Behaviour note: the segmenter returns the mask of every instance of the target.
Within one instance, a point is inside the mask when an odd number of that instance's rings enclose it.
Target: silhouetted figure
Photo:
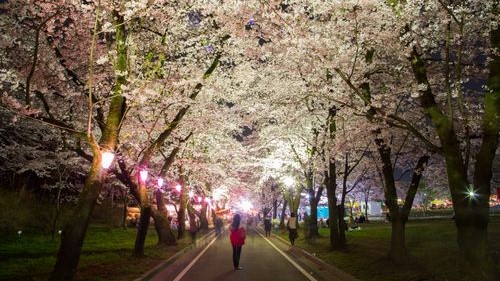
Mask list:
[[[264,224],[265,236],[268,237],[271,235],[271,226],[272,228],[271,218],[267,216],[266,216],[264,220]]]
[[[295,241],[298,236],[297,229],[297,219],[294,213],[292,212],[291,211],[290,217],[287,222],[287,228],[289,232],[289,238],[292,245],[294,245]]]
[[[215,221],[215,227],[216,235],[218,235],[222,232],[223,222],[221,218],[219,217],[217,217]]]
[[[366,219],[364,215],[361,215],[359,218],[359,223],[365,223],[366,221]]]

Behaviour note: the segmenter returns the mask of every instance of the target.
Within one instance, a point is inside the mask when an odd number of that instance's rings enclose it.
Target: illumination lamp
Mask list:
[[[107,151],[106,151],[102,153],[102,159],[101,164],[102,168],[107,169],[111,166],[112,162],[113,161],[115,156],[114,153]]]
[[[147,182],[146,181],[148,177],[148,171],[144,169],[139,172],[141,181],[143,182]]]
[[[293,186],[294,182],[293,178],[286,176],[288,177],[283,178],[283,181],[286,186],[290,188]]]

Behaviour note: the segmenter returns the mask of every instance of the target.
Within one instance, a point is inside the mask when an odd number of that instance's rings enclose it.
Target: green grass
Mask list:
[[[381,222],[371,222],[367,224],[361,224],[361,230],[347,232],[348,249],[340,251],[328,251],[329,242],[328,238],[329,229],[320,229],[321,237],[312,241],[304,241],[303,234],[295,244],[314,254],[321,259],[344,270],[359,279],[365,281],[443,281],[452,280],[456,281],[483,280],[475,271],[466,269],[460,266],[459,252],[456,242],[456,232],[454,221],[449,219],[435,219],[429,220],[410,221],[407,225],[406,232],[406,245],[411,257],[403,264],[394,264],[386,258],[389,247],[391,226],[387,223]],[[492,217],[489,227],[489,248],[495,257],[496,267],[500,269],[500,217]],[[287,239],[287,233],[281,233],[282,237]]]
[[[405,264],[395,265],[386,258],[390,239],[390,224],[381,222],[372,222],[368,224],[361,224],[361,230],[347,232],[348,249],[341,251],[328,251],[328,229],[320,229],[321,238],[306,242],[302,231],[296,245],[314,254],[318,257],[348,272],[362,281],[445,281],[450,280],[465,281],[482,279],[460,267],[454,222],[450,219],[412,220],[407,225],[406,245],[411,257]],[[136,229],[122,229],[94,225],[89,228],[83,247],[76,280],[96,281],[115,280],[132,280],[140,276],[187,245],[190,239],[178,241],[178,247],[160,247],[156,245],[157,238],[154,229],[150,229],[146,240],[145,257],[141,259],[132,258],[131,253],[135,242]],[[26,231],[19,237],[15,231],[1,233],[0,248],[0,280],[46,280],[53,267],[59,244],[58,237],[54,239],[43,235]],[[489,227],[490,249],[497,257],[496,267],[500,268],[498,257],[500,257],[500,216],[492,217]],[[283,231],[282,237],[287,239],[287,234]]]
[[[157,238],[154,229],[149,229],[145,249],[145,257],[141,259],[131,257],[136,235],[136,229],[126,229],[92,226],[88,231],[83,247],[77,272],[77,279],[90,281],[119,280],[133,280],[169,257],[188,244],[191,239],[179,240],[177,246],[169,247],[160,247],[156,246]],[[46,280],[54,265],[59,244],[59,238],[51,239],[50,237],[34,233],[24,233],[19,237],[15,231],[15,233],[3,233],[0,247],[0,280]]]

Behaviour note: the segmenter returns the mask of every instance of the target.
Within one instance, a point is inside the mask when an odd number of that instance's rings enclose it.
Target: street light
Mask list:
[[[178,184],[175,186],[175,189],[178,191],[176,192],[180,192],[182,187],[180,186],[182,185]]]
[[[286,177],[284,177],[283,180],[284,184],[289,188],[291,188],[293,186],[294,182],[293,178],[288,176]]]
[[[158,178],[157,183],[158,187],[161,188],[163,186],[164,182],[163,178]]]
[[[109,168],[113,161],[115,156],[114,153],[113,153],[109,151],[106,151],[102,153],[102,159],[101,164],[102,168],[107,169]]]
[[[148,177],[148,171],[144,169],[139,172],[140,173],[140,177],[141,181],[145,183]]]
[[[188,196],[189,194],[189,198],[192,198],[194,196],[194,192],[193,191],[189,191]]]

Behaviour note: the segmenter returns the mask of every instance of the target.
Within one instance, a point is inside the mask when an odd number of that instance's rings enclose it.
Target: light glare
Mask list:
[[[146,170],[141,170],[140,173],[140,177],[143,182],[147,182],[146,181],[148,177],[148,171]]]
[[[113,161],[115,156],[114,153],[107,151],[102,153],[102,160],[101,164],[104,169],[108,169]]]
[[[241,206],[242,210],[246,212],[250,211],[253,207],[252,203],[250,201],[246,200],[242,202],[241,201]]]

